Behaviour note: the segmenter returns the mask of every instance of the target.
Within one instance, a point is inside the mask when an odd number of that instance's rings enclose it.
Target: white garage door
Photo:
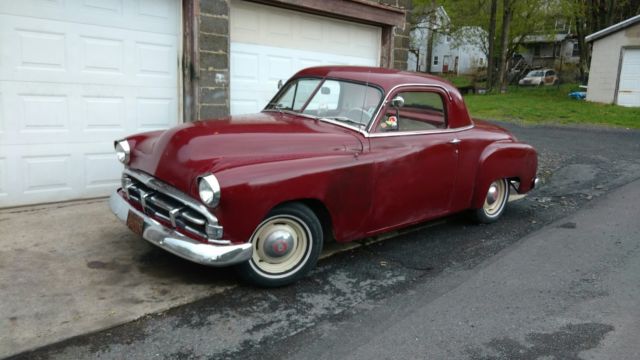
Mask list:
[[[112,141],[136,132],[168,127],[177,123],[179,117],[178,90],[178,65],[179,1],[170,0],[21,0],[0,2],[0,207],[107,195],[118,185],[121,168],[113,156]]]
[[[232,0],[231,4],[230,27],[231,46],[230,81],[230,105],[232,114],[253,113],[260,111],[277,91],[277,84],[279,80],[285,81],[299,70],[307,67],[328,64],[359,65],[378,66],[380,56],[381,28],[354,23],[273,7],[237,0]]]
[[[640,107],[640,49],[625,49],[623,53],[623,58],[620,76],[617,101],[618,105],[627,106]]]

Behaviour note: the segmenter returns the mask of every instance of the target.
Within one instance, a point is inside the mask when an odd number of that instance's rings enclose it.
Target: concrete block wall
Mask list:
[[[221,117],[229,114],[229,60],[230,54],[229,21],[230,4],[228,0],[199,0],[198,33],[199,68],[198,95],[198,119]]]
[[[393,60],[393,68],[401,70],[407,70],[407,65],[410,43],[410,12],[412,8],[412,0],[381,0],[380,3],[404,9],[406,10],[406,19],[404,28],[394,28]]]

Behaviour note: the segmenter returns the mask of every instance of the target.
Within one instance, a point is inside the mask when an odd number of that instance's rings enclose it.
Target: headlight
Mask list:
[[[118,140],[120,141],[115,141],[114,144],[116,154],[118,161],[119,161],[124,164],[128,164],[130,159],[130,148],[127,140]]]
[[[211,207],[215,207],[219,204],[221,195],[220,186],[218,181],[216,177],[212,174],[208,174],[200,178],[198,184],[198,189],[200,198],[206,205]]]

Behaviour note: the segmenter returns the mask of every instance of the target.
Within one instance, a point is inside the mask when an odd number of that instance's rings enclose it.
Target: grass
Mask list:
[[[482,119],[500,120],[536,124],[589,124],[640,129],[640,108],[629,108],[613,105],[574,100],[568,97],[568,93],[578,89],[577,85],[564,84],[559,87],[552,86],[539,88],[511,87],[506,94],[487,94],[483,95],[475,94],[465,96],[465,101],[472,117]]]
[[[446,79],[451,82],[454,86],[459,87],[464,87],[473,85],[473,80],[471,76],[465,75],[457,75],[449,73],[440,73],[435,75]]]

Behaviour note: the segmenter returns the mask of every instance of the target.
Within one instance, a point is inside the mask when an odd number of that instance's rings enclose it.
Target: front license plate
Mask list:
[[[140,236],[142,236],[144,229],[144,222],[143,218],[136,214],[130,211],[129,212],[127,218],[127,225],[131,231]]]

